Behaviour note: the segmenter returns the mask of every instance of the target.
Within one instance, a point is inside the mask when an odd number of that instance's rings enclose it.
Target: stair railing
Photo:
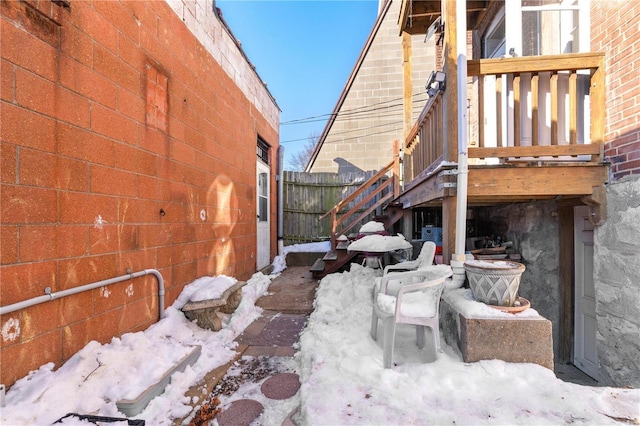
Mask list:
[[[395,140],[393,146],[393,160],[388,164],[382,168],[373,176],[365,182],[355,191],[342,200],[326,213],[319,217],[320,221],[331,214],[331,249],[335,251],[338,235],[346,233],[363,219],[379,207],[383,205],[388,201],[397,197],[400,195],[400,179],[399,175],[400,167],[399,142]],[[339,217],[338,216],[341,210],[347,206],[358,197],[361,196],[371,189],[376,183],[380,183],[378,187],[372,190],[360,201]],[[346,225],[338,232],[338,227],[344,223],[360,210],[364,205],[376,197],[378,197],[374,203]],[[391,176],[385,180],[382,179],[391,171]],[[383,195],[382,194],[385,189],[390,189],[387,193]]]

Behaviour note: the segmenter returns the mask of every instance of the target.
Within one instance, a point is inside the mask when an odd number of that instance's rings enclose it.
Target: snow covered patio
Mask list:
[[[353,263],[350,271],[328,275],[321,281],[316,294],[315,307],[295,347],[297,351],[288,365],[299,374],[301,385],[300,392],[283,406],[279,401],[265,402],[265,412],[254,424],[282,425],[292,408],[298,407],[293,419],[299,425],[322,424],[559,424],[574,423],[599,425],[639,422],[640,390],[583,386],[562,381],[550,370],[535,364],[511,363],[496,360],[465,363],[452,347],[442,341],[443,352],[438,355],[428,343],[422,351],[416,347],[413,327],[399,327],[396,342],[396,366],[391,369],[382,369],[382,349],[369,335],[373,283],[382,272]],[[9,390],[1,418],[3,424],[49,424],[69,412],[122,417],[114,402],[135,392],[134,386],[142,386],[164,368],[164,361],[179,357],[183,348],[196,344],[202,345],[202,354],[194,365],[175,375],[163,394],[157,397],[136,417],[154,425],[170,425],[187,414],[197,397],[185,397],[187,389],[211,371],[232,359],[237,345],[235,338],[262,316],[258,299],[271,293],[269,286],[283,270],[284,258],[276,258],[274,275],[266,276],[258,272],[244,287],[242,303],[217,332],[201,329],[186,319],[180,309],[195,289],[188,287],[175,304],[167,309],[167,317],[143,332],[128,334],[105,345],[89,344],[58,370],[47,364],[18,382]],[[242,389],[221,401],[223,407],[249,393],[250,389]],[[132,377],[141,380],[133,384]]]
[[[396,368],[382,369],[382,348],[368,336],[370,321],[372,284],[379,275],[377,270],[352,264],[350,272],[329,275],[323,279],[317,292],[316,307],[300,340],[300,350],[297,355],[302,383],[300,394],[302,424],[561,424],[576,422],[587,424],[614,424],[623,418],[636,423],[640,417],[640,390],[588,387],[561,381],[551,370],[535,364],[511,363],[497,360],[464,363],[454,349],[442,341],[443,353],[437,354],[428,344],[423,351],[417,349],[413,327],[399,328],[396,343]]]

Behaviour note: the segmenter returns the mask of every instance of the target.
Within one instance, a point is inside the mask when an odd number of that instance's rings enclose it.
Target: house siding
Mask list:
[[[146,269],[159,269],[165,281],[165,306],[171,305],[186,285],[199,276],[224,274],[247,280],[256,270],[256,143],[258,135],[271,145],[270,160],[275,170],[278,141],[279,109],[257,74],[207,1],[71,2],[68,8],[47,0],[28,0],[20,2],[1,1],[0,155],[0,301],[5,306],[42,295],[47,287],[56,292]],[[158,319],[157,285],[150,275],[19,310],[1,316],[2,342],[0,350],[2,383],[7,385],[47,362],[59,365],[92,340],[107,342],[114,336],[144,329]],[[276,212],[276,181],[271,182],[271,212]],[[276,242],[272,236],[271,254],[275,254]],[[270,233],[275,237],[275,219]]]

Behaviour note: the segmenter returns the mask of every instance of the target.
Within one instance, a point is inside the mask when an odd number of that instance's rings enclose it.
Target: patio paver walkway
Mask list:
[[[318,281],[312,277],[308,266],[288,266],[279,276],[272,280],[267,294],[259,299],[256,304],[264,310],[262,315],[251,324],[235,339],[238,344],[236,357],[229,363],[209,373],[202,382],[192,387],[186,395],[196,402],[197,414],[190,413],[191,420],[189,424],[203,425],[215,417],[220,425],[234,425],[249,424],[262,413],[261,404],[255,400],[241,399],[221,410],[219,396],[231,396],[242,384],[263,382],[261,392],[269,399],[280,400],[295,396],[300,385],[299,377],[292,371],[288,371],[283,360],[290,360],[295,353],[294,345],[298,340],[299,335],[313,309],[313,303]],[[294,425],[290,415],[283,424]],[[182,424],[185,419],[179,419],[173,424]],[[203,392],[209,395],[202,399]]]

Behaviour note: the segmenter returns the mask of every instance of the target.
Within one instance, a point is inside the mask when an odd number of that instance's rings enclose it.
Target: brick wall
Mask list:
[[[606,113],[605,154],[611,163],[611,172],[613,180],[632,174],[640,174],[640,30],[640,2],[632,0],[619,0],[615,1],[591,1],[591,51],[606,52],[606,80],[607,84]]]
[[[0,300],[2,307],[44,294],[46,286],[55,292],[146,269],[158,269],[165,279],[165,306],[172,304],[184,286],[200,276],[224,274],[247,280],[256,268],[256,142],[259,135],[272,146],[270,157],[275,171],[279,114],[277,106],[225,29],[210,11],[197,15],[204,2],[172,3],[149,1],[70,2],[68,7],[48,0],[1,1],[0,164]],[[147,276],[5,314],[0,319],[2,330],[0,382],[8,385],[48,361],[59,365],[92,340],[103,342],[127,332],[142,330],[158,319],[158,302],[155,278]],[[190,21],[171,8],[191,6]],[[275,181],[272,181],[272,208],[275,212]],[[275,253],[276,240],[272,237],[271,254]]]

